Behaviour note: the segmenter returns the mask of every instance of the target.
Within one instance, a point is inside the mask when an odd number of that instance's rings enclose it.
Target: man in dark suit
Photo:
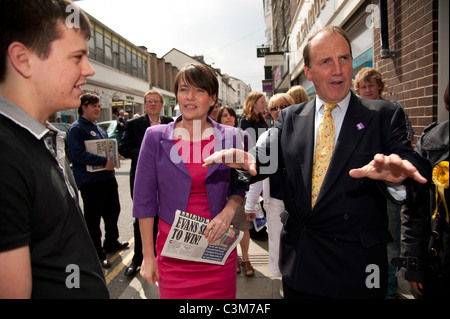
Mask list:
[[[282,177],[282,194],[286,211],[280,216],[284,225],[281,235],[279,266],[283,277],[284,294],[286,298],[384,298],[387,286],[387,262],[386,244],[389,239],[386,205],[387,197],[400,203],[407,199],[408,184],[414,182],[425,183],[429,166],[413,150],[407,138],[404,111],[387,101],[362,100],[351,92],[352,74],[352,58],[350,42],[344,31],[337,27],[326,27],[311,37],[304,50],[305,74],[314,84],[317,95],[314,100],[293,106],[282,111],[275,126],[265,143],[249,152],[254,156],[234,150],[223,150],[205,160],[205,166],[218,162],[224,162],[232,156],[237,156],[235,162],[227,165],[249,171],[238,171],[236,182],[246,181],[252,175],[250,182],[259,180],[274,172],[276,166]],[[334,147],[325,177],[317,197],[312,198],[312,182],[313,170],[316,142],[323,135],[318,133],[325,114],[324,103],[337,103],[331,113],[333,120]]]
[[[128,121],[122,138],[119,147],[119,152],[122,156],[132,159],[130,171],[130,185],[131,197],[133,198],[134,181],[137,162],[141,145],[146,129],[152,125],[167,124],[174,121],[171,117],[160,115],[160,112],[164,104],[164,102],[162,94],[156,90],[151,90],[144,95],[146,114]],[[137,268],[141,265],[143,257],[142,252],[142,244],[139,227],[138,220],[136,218],[133,225],[134,227],[134,234],[135,240],[134,255],[130,266],[126,269],[124,274],[127,276],[132,276],[136,274]],[[155,222],[154,234],[157,235],[157,222]]]

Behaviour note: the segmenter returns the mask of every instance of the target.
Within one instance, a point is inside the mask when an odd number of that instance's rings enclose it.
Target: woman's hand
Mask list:
[[[147,258],[144,258],[141,267],[140,273],[142,277],[148,281],[151,286],[152,286],[157,282],[159,282],[159,274],[157,262],[156,258],[152,258],[151,257]]]
[[[154,248],[153,236],[154,217],[148,218],[139,218],[139,224],[142,241],[143,253],[143,261],[141,265],[140,273],[149,283],[152,286],[159,281],[159,274],[157,262],[155,255]]]
[[[210,222],[206,228],[205,232],[205,236],[208,240],[209,243],[215,242],[230,228],[231,222],[235,212],[232,208],[225,206],[221,213],[220,213]]]
[[[424,285],[420,282],[416,282],[408,281],[409,284],[412,290],[416,292],[418,295],[422,296],[423,286]]]
[[[255,210],[245,210],[246,220],[249,221],[253,221],[256,217],[256,215]]]
[[[208,225],[205,231],[205,236],[208,240],[209,243],[215,242],[230,228],[231,222],[234,216],[237,209],[241,206],[243,202],[243,197],[236,195],[231,195],[227,203],[224,208]]]

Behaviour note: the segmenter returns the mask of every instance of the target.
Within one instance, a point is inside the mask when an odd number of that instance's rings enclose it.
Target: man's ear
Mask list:
[[[23,44],[19,42],[15,41],[9,45],[8,49],[8,53],[9,59],[14,69],[24,77],[27,78],[31,76],[31,60],[30,62],[31,55],[31,51]]]
[[[305,64],[304,66],[304,70],[305,74],[309,81],[312,81],[310,74],[310,70]]]

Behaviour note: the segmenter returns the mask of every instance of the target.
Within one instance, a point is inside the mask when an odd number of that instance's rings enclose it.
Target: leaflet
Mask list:
[[[204,235],[207,226],[211,220],[199,216],[177,210],[174,221],[162,251],[161,255],[164,256],[186,260],[202,262],[221,265],[224,265],[229,255],[236,247],[243,237],[244,233],[231,227],[218,241],[211,243],[208,242]]]

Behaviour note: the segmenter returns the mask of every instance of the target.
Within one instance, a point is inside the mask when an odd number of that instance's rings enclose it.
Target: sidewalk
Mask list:
[[[255,275],[250,277],[245,276],[243,271],[237,275],[237,290],[236,299],[283,299],[280,295],[280,290],[281,278],[272,276],[268,268],[268,256],[267,241],[260,241],[250,240],[249,254],[252,265],[255,270]],[[156,285],[152,287],[138,274],[131,282],[119,298],[120,299],[159,299],[158,289]],[[399,280],[399,299],[414,299],[409,291],[409,284],[403,280]],[[241,257],[240,247],[238,247],[238,256]]]
[[[245,276],[243,271],[237,275],[237,290],[236,299],[282,299],[280,295],[280,290],[281,278],[272,276],[268,269],[268,258],[267,241],[264,242],[251,240],[249,250],[250,261],[255,271],[255,275],[250,277]],[[159,299],[158,289],[156,285],[152,287],[138,273],[118,299]],[[241,253],[239,245],[238,248],[238,256],[241,260]]]
[[[268,241],[257,241],[251,239],[249,249],[250,262],[255,270],[255,275],[251,277],[246,277],[243,271],[237,275],[237,299],[283,299],[280,295],[280,290],[281,278],[272,276],[268,268]],[[139,274],[129,281],[129,285],[125,288],[118,298],[121,299],[159,299],[158,289],[156,285],[152,287]],[[118,180],[121,199],[122,210],[131,213],[132,204],[128,189],[130,160],[121,160],[121,168],[116,170],[116,176]],[[127,235],[123,234],[125,239],[129,237],[130,247],[120,253],[120,263],[115,273],[111,268],[107,273],[114,272],[109,275],[112,281],[116,276],[116,280],[120,280],[128,283],[128,279],[123,276],[124,269],[131,261],[134,249],[134,240],[132,232]],[[409,289],[409,284],[405,281],[399,279],[399,299],[413,299]],[[241,260],[241,252],[239,244],[238,247],[238,255]],[[131,230],[133,227],[127,227]],[[131,223],[129,220],[127,225]]]
[[[241,269],[241,273],[237,275],[237,288],[236,299],[282,299],[280,293],[281,277],[274,277],[268,269],[268,241],[257,241],[251,239],[249,249],[249,259],[255,271],[255,275],[250,277],[245,276],[243,269]],[[241,254],[240,247],[238,247],[238,255],[241,261]]]

